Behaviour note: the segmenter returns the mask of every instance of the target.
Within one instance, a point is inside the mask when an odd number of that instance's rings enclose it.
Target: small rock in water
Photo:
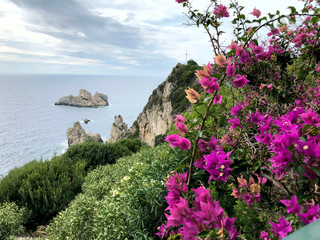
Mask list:
[[[90,122],[91,122],[89,119],[85,118],[84,121],[85,124],[89,123]]]

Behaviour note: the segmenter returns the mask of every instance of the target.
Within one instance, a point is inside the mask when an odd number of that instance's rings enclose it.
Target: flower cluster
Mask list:
[[[230,239],[235,239],[239,234],[234,226],[236,218],[229,218],[228,216],[218,202],[213,200],[210,195],[210,190],[206,190],[203,186],[192,190],[195,194],[194,207],[189,207],[187,201],[183,198],[177,195],[173,202],[172,197],[168,197],[172,191],[177,189],[172,190],[171,185],[170,186],[168,196],[166,197],[169,206],[166,210],[170,212],[170,214],[165,214],[167,219],[167,224],[160,227],[159,232],[155,234],[165,238],[171,228],[170,235],[180,234],[183,239],[194,240],[199,239],[195,236],[204,231],[213,231],[223,238],[228,235]],[[179,227],[175,230],[173,227]]]
[[[222,4],[219,4],[217,8],[215,8],[215,11],[214,9],[213,13],[217,18],[229,17],[229,15],[228,8]]]
[[[320,124],[318,114],[311,108],[307,109],[297,106],[287,114],[274,119],[270,116],[267,117],[263,116],[257,111],[256,114],[252,113],[250,121],[254,124],[259,125],[258,131],[261,133],[254,136],[256,140],[265,144],[269,147],[270,152],[274,154],[269,160],[272,164],[270,168],[279,180],[283,176],[288,174],[290,166],[299,164],[299,160],[303,162],[304,169],[304,173],[303,175],[311,180],[317,178],[317,175],[312,168],[320,168],[320,147],[319,136],[305,131],[312,128],[316,131]],[[276,134],[274,130],[274,129],[276,129]]]
[[[319,117],[320,97],[320,79],[316,80],[320,73],[319,50],[319,11],[310,0],[304,4],[303,14],[299,14],[292,6],[290,16],[286,17],[278,13],[261,18],[261,10],[254,8],[250,14],[259,19],[247,20],[241,12],[242,8],[232,1],[229,8],[222,4],[213,3],[203,15],[188,4],[182,4],[188,8],[189,17],[198,27],[201,23],[208,33],[215,53],[214,63],[209,63],[195,73],[203,90],[201,96],[192,88],[185,90],[189,101],[194,104],[195,114],[189,119],[190,129],[182,115],[177,115],[174,121],[177,134],[168,135],[165,141],[169,142],[171,148],[179,147],[183,150],[190,150],[189,172],[182,175],[174,173],[166,184],[168,191],[166,198],[168,205],[166,216],[167,224],[161,226],[158,235],[164,237],[168,235],[178,235],[185,239],[198,239],[197,235],[201,233],[201,238],[234,239],[239,234],[234,227],[235,218],[230,218],[218,202],[212,199],[209,190],[204,189],[207,179],[226,182],[233,182],[233,196],[246,202],[248,209],[265,203],[261,196],[261,187],[274,191],[278,199],[282,197],[276,190],[281,190],[288,198],[294,192],[303,191],[309,194],[300,205],[295,195],[289,200],[285,199],[278,201],[278,205],[285,204],[288,215],[294,215],[294,221],[281,217],[278,222],[273,222],[274,216],[264,220],[270,224],[270,229],[261,232],[261,239],[282,239],[294,230],[297,222],[308,224],[320,217],[318,194],[313,194],[318,188],[320,172],[320,121]],[[222,18],[227,18],[231,9],[235,10],[236,16],[232,23],[236,26],[234,30],[237,39],[224,49],[219,38],[224,33],[220,29]],[[221,110],[233,102],[229,113],[221,112],[225,122],[220,130],[214,116],[210,116],[210,107]],[[192,182],[193,166],[201,173],[203,169],[207,174],[205,181]],[[256,38],[256,33],[262,28],[268,29],[268,40],[263,42]],[[278,207],[277,216],[281,216],[286,213]],[[253,174],[248,180],[244,178],[249,172]],[[230,95],[221,95],[230,89]],[[296,26],[289,24],[301,20]],[[194,190],[190,187],[202,185]],[[185,0],[175,0],[180,3]],[[264,185],[269,178],[269,184]]]
[[[233,190],[232,194],[235,198],[239,198],[244,200],[248,206],[253,204],[254,201],[260,201],[261,193],[260,194],[261,189],[261,185],[266,183],[267,179],[258,175],[259,174],[255,174],[258,180],[257,184],[252,176],[251,175],[249,182],[241,176],[241,178],[237,177],[238,184],[238,188],[234,187]]]

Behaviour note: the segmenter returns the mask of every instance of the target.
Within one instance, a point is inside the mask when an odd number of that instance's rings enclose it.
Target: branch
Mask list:
[[[281,189],[286,195],[291,195],[291,194],[287,188],[278,181],[272,177],[268,175],[264,174],[266,173],[261,173],[261,176],[266,178],[270,181],[275,185]]]

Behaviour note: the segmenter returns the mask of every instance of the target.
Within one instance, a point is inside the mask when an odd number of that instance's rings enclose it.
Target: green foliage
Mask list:
[[[99,165],[111,164],[115,163],[116,159],[121,158],[119,157],[125,156],[137,151],[141,148],[141,141],[134,139],[124,139],[114,143],[103,144],[105,143],[87,142],[74,145],[68,148],[68,149],[64,155],[74,160],[74,161],[83,160],[86,162],[86,170],[93,169]]]
[[[139,137],[139,125],[137,121],[137,119],[133,124],[133,125],[136,129],[134,133],[133,134],[128,137],[131,138],[135,139]]]
[[[180,63],[175,66],[172,71],[170,75],[168,76],[167,81],[173,85],[173,90],[170,92],[169,99],[172,105],[173,111],[172,109],[173,114],[183,113],[190,105],[189,101],[185,98],[186,94],[184,90],[190,87],[195,87],[195,89],[199,91],[202,89],[198,86],[194,86],[196,81],[195,70],[200,68],[197,63],[193,60],[189,60],[186,66]],[[159,105],[162,110],[164,88],[166,81],[158,86],[152,93],[144,109],[145,110],[151,109],[155,104]]]
[[[25,211],[23,208],[19,208],[16,204],[12,202],[13,203],[4,203],[0,205],[0,239],[6,240],[8,239],[12,239],[19,234],[24,231],[23,222],[24,224],[25,216]]]
[[[259,239],[260,237],[260,231],[264,231],[267,227],[268,221],[267,223],[267,218],[262,218],[257,210],[251,207],[249,207],[242,201],[237,200],[234,206],[235,216],[236,217],[237,217],[236,223],[237,229],[241,231],[242,235],[246,239]]]
[[[194,85],[196,81],[195,71],[200,68],[196,62],[192,60],[188,60],[188,65],[184,65],[178,64],[172,71],[172,72],[168,78],[168,82],[169,82],[173,83],[175,87],[171,92],[169,98],[171,102],[172,106],[172,112],[175,114],[181,113],[185,111],[190,105],[189,101],[186,99],[186,95],[185,90],[189,87],[194,87]]]
[[[167,134],[158,134],[160,135],[156,135],[155,138],[155,146],[157,146],[164,143],[165,137],[166,139]]]
[[[164,219],[163,211],[166,207],[164,197],[167,193],[162,182],[168,171],[172,171],[182,157],[181,152],[173,154],[167,145],[162,145],[155,148],[146,148],[139,152],[131,156],[119,159],[114,165],[108,165],[99,167],[90,173],[86,178],[83,188],[83,193],[77,196],[75,200],[70,204],[68,208],[57,216],[48,228],[49,239],[153,239],[157,228]]]
[[[25,207],[29,213],[26,226],[33,229],[40,224],[45,224],[60,211],[64,209],[71,200],[81,191],[81,187],[88,170],[92,169],[99,165],[115,163],[116,159],[130,154],[139,150],[142,144],[139,140],[131,139],[125,139],[118,142],[110,144],[105,144],[90,141],[70,147],[64,155],[54,157],[49,161],[32,161],[20,168],[15,169],[9,172],[9,174],[0,181],[0,203],[7,201],[15,201],[19,207]]]

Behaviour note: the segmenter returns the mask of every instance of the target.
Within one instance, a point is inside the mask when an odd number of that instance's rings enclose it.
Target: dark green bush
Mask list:
[[[110,164],[115,163],[116,159],[130,154],[137,151],[141,148],[141,141],[133,139],[125,139],[118,142],[110,144],[106,144],[94,142],[87,142],[70,147],[64,155],[54,157],[50,160],[42,161],[33,161],[28,163],[22,167],[10,171],[8,175],[0,180],[0,203],[8,201],[15,201],[19,207],[25,207],[29,214],[27,221],[26,226],[33,229],[41,224],[45,224],[60,211],[64,209],[71,200],[81,191],[81,187],[88,170],[94,169],[98,165]]]
[[[24,231],[24,226],[23,228],[25,210],[22,208],[20,209],[16,204],[12,202],[13,203],[4,203],[0,205],[0,239],[4,240],[11,239],[15,236],[19,235],[20,233]]]
[[[142,144],[140,140],[136,139],[124,139],[120,140],[113,144],[116,146],[120,146],[121,145],[126,147],[133,153],[134,153],[140,150],[142,146]]]
[[[111,164],[115,163],[116,159],[130,154],[137,151],[141,148],[141,141],[134,139],[124,139],[114,143],[108,143],[108,144],[93,142],[88,142],[77,144],[72,146],[66,151],[65,155],[75,161],[83,159],[86,163],[86,170],[93,169],[100,165]]]
[[[73,160],[62,155],[58,157],[54,157],[49,161],[33,161],[18,169],[9,172],[9,174],[0,181],[0,202],[11,201],[15,201],[19,207],[25,207],[29,213],[28,222],[27,220],[26,226],[34,229],[37,225],[44,224],[54,216],[58,212],[65,208],[66,205],[73,199],[76,194],[80,192],[82,183],[83,183],[85,174],[85,164],[82,160],[75,164]]]

